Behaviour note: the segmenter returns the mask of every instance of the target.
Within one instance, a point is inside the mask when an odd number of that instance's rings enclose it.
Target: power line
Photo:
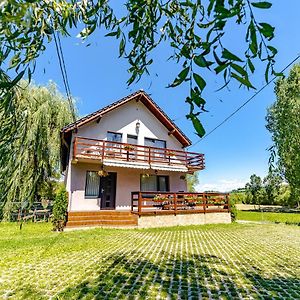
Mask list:
[[[252,100],[260,93],[270,84],[278,77],[276,76],[273,77],[273,78],[257,91],[248,99],[241,105],[236,109],[220,123],[211,130],[205,135],[195,143],[189,147],[187,148],[191,148],[195,146],[204,139],[206,138],[225,123],[238,112]],[[293,64],[300,58],[300,54],[298,54],[287,66],[282,69],[281,73],[282,73]]]
[[[61,72],[64,85],[68,101],[72,116],[72,117],[76,127],[77,126],[76,121],[76,116],[74,107],[72,99],[71,92],[68,79],[65,61],[60,39],[58,32],[57,35],[54,29],[54,38],[56,49],[57,54],[59,62],[59,64]]]

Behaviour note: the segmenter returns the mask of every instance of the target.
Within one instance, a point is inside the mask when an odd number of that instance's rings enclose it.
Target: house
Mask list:
[[[115,102],[64,127],[61,132],[61,159],[62,169],[65,174],[65,182],[69,197],[67,227],[103,225],[149,227],[226,222],[230,222],[228,196],[224,194],[187,193],[186,174],[204,169],[204,155],[200,153],[189,152],[184,149],[192,144],[190,140],[144,91],[138,91]]]

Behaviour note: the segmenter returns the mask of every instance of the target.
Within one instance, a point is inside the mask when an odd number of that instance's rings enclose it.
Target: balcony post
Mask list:
[[[174,202],[174,213],[176,217],[177,214],[177,194],[175,193],[173,194]]]
[[[105,152],[105,140],[103,140],[102,145],[102,161],[103,163]]]
[[[207,194],[205,193],[204,192],[203,199],[203,205],[204,215],[206,212],[207,198]]]
[[[77,159],[76,158],[77,146],[77,137],[75,137],[73,143],[73,160]]]
[[[141,213],[141,206],[142,202],[141,204],[142,200],[141,193],[139,190],[138,195],[138,214],[140,217]]]
[[[151,160],[151,149],[149,146],[148,151],[148,162],[150,166]]]
[[[226,200],[228,211],[229,213],[231,210],[229,198],[229,196],[227,193],[226,196]]]

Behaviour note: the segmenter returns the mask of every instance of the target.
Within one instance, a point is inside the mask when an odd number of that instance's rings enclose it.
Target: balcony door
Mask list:
[[[155,162],[164,161],[166,158],[165,147],[166,149],[166,141],[164,140],[155,139],[149,138],[145,138],[144,142],[145,146],[156,148],[157,149],[152,149],[152,155],[151,160],[153,160]]]
[[[127,147],[127,160],[135,160],[137,157],[137,149],[135,145],[137,145],[138,139],[139,138],[135,135],[132,135],[128,134],[127,137],[127,142],[129,145]]]
[[[116,188],[116,181],[117,173],[109,172],[107,177],[101,177],[100,184],[100,186],[101,210],[114,210],[115,208]]]

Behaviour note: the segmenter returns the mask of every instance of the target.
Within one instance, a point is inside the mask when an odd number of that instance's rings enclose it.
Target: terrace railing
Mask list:
[[[204,169],[204,154],[164,148],[159,148],[147,146],[100,140],[82,137],[77,137],[74,139],[73,150],[73,159],[89,159],[105,161],[103,160],[112,160],[142,163],[142,164],[157,165],[167,165],[177,167],[185,166],[191,171],[195,171]]]
[[[201,213],[230,212],[229,194],[225,193],[190,193],[180,192],[176,193],[170,192],[159,192],[137,191],[131,193],[131,212],[140,215],[167,214],[172,214]]]

